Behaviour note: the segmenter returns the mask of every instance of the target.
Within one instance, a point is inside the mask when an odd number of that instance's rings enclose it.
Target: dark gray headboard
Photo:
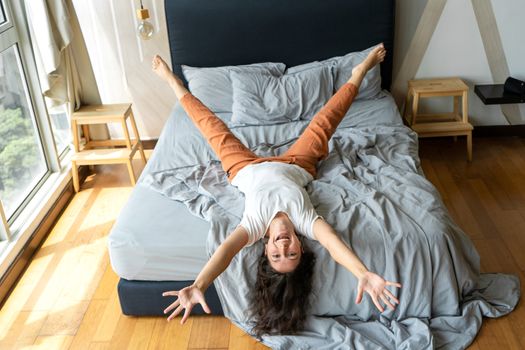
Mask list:
[[[389,53],[381,68],[383,88],[389,89],[391,84],[395,5],[395,0],[165,0],[165,6],[172,63],[174,72],[182,77],[181,64],[200,67],[207,67],[244,64],[269,61],[283,62],[288,66],[304,63],[362,50],[380,42],[384,43]]]

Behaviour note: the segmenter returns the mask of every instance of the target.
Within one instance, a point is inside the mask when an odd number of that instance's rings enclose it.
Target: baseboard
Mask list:
[[[158,140],[159,139],[145,139],[147,140],[141,139],[141,142],[145,150],[146,149],[154,149],[155,146]],[[115,141],[125,142],[125,139],[115,138],[117,139],[111,139]],[[125,147],[124,143],[123,145],[117,147]]]
[[[525,125],[495,125],[493,126],[474,126],[473,137],[525,137]]]
[[[159,139],[150,139],[146,140],[141,140],[141,141],[143,145],[144,149],[154,149],[158,140]]]

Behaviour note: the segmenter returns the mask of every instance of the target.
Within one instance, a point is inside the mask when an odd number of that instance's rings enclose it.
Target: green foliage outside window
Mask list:
[[[32,131],[32,126],[29,118],[24,118],[21,109],[10,109],[0,110],[0,196],[6,205],[17,191],[26,186],[34,177],[38,170],[39,155]]]

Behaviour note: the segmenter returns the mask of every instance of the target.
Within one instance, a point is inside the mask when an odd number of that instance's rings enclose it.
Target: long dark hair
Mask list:
[[[280,273],[274,270],[270,265],[264,250],[258,264],[257,278],[254,291],[252,292],[251,309],[255,324],[253,331],[258,338],[265,334],[293,334],[303,329],[310,303],[309,297],[312,289],[313,271],[316,259],[314,254],[308,247],[303,236],[298,235],[303,249],[301,260],[295,270],[287,273]]]

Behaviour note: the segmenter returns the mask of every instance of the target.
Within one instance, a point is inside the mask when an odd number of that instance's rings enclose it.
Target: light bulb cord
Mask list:
[[[144,9],[142,0],[140,0],[140,3],[141,9]]]

